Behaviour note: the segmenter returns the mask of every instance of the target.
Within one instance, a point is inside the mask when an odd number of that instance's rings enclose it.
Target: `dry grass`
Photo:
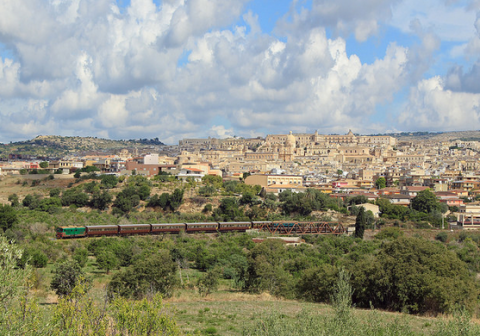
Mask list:
[[[265,293],[256,295],[244,293],[223,291],[217,292],[205,297],[201,297],[192,290],[184,292],[164,301],[176,310],[176,319],[184,332],[191,332],[198,331],[203,333],[209,328],[216,328],[218,335],[241,335],[244,328],[255,325],[260,320],[272,314],[276,314],[288,320],[294,321],[297,315],[306,313],[316,316],[333,317],[334,311],[330,305],[292,300],[285,300],[273,297]],[[376,317],[384,323],[393,323],[404,319],[409,326],[416,332],[428,335],[432,333],[440,318],[422,317],[397,313],[376,311]],[[354,309],[354,315],[361,320],[371,319],[373,311],[363,309]],[[448,319],[451,317],[443,317]]]

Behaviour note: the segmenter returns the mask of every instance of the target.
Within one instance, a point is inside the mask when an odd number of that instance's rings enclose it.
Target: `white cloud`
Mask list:
[[[431,30],[444,41],[467,41],[474,33],[474,28],[472,25],[475,19],[475,13],[467,7],[463,6],[458,6],[449,2],[441,2],[437,0],[424,0],[420,1],[414,0],[404,0],[399,2],[392,7],[393,16],[389,23],[406,33],[411,32],[411,22],[417,20],[427,29]]]
[[[213,125],[208,132],[208,135],[212,137],[223,139],[224,138],[231,137],[234,135],[234,131],[232,128],[226,129],[225,126],[221,125]]]
[[[390,43],[384,55],[377,55],[375,62],[366,64],[348,48],[343,36],[353,34],[360,42],[377,33],[392,16],[391,8],[401,0],[336,1],[314,0],[311,11],[304,9],[290,14],[291,23],[286,19],[280,21],[281,38],[261,33],[258,14],[242,11],[247,0],[168,0],[157,7],[152,0],[132,0],[127,8],[119,8],[114,0],[7,0],[0,3],[0,42],[11,50],[12,59],[0,58],[0,141],[36,136],[41,133],[104,136],[115,138],[158,137],[169,144],[183,137],[212,135],[220,137],[233,135],[248,136],[271,132],[318,130],[326,133],[381,129],[381,124],[370,125],[369,117],[374,114],[378,105],[391,102],[397,92],[423,78],[433,62],[432,56],[440,45],[435,29],[429,29],[429,21],[421,16],[411,25],[420,37],[421,43],[408,49],[396,43]],[[475,91],[464,84],[477,75],[473,70],[464,74],[462,69],[452,73],[442,92],[458,83],[456,91]],[[228,27],[240,17],[251,27],[250,31],[244,26]],[[218,117],[229,122],[230,126],[218,125]],[[427,89],[417,89],[419,95],[427,95]],[[410,8],[408,1],[395,9]],[[337,33],[329,38],[326,32],[332,29]],[[410,112],[418,105],[412,102]],[[404,119],[401,125],[408,126]]]
[[[445,90],[443,80],[437,76],[432,78],[421,81],[416,87],[411,89],[409,101],[400,115],[398,120],[400,125],[409,130],[416,130],[443,131],[447,125],[449,131],[462,130],[470,130],[480,128],[480,94],[467,93],[463,92],[454,92],[450,90]]]
[[[110,98],[100,105],[98,112],[98,116],[101,123],[103,127],[108,128],[122,127],[126,125],[127,117],[128,119],[129,113],[125,107],[125,102],[126,96],[112,95]]]
[[[358,41],[365,41],[369,36],[378,34],[379,22],[384,22],[389,20],[392,15],[391,6],[402,0],[387,0],[383,1],[375,0],[354,1],[348,0],[339,0],[335,1],[325,0],[313,0],[310,11],[303,8],[298,13],[294,9],[284,21],[282,28],[290,31],[293,27],[300,32],[306,29],[311,29],[315,27],[328,27],[333,29],[337,35],[348,35],[352,32]]]

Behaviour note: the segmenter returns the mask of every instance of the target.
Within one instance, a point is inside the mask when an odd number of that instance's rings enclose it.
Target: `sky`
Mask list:
[[[123,0],[0,0],[0,142],[27,140],[39,135],[92,136],[113,139],[157,138],[168,144],[176,144],[181,138],[228,137],[255,137],[269,134],[300,133],[345,134],[351,129],[354,133],[369,134],[411,131],[452,131],[480,129],[480,0]]]

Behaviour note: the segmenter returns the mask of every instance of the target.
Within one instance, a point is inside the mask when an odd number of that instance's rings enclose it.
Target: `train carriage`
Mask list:
[[[118,225],[99,225],[97,226],[86,226],[86,235],[89,237],[94,236],[98,236],[117,235],[118,233]]]
[[[233,231],[245,231],[251,228],[252,223],[250,222],[219,222],[219,230],[220,232]]]
[[[151,224],[152,228],[151,231],[153,234],[160,233],[178,233],[182,231],[186,231],[186,227],[185,223],[166,223],[164,224]]]
[[[83,227],[63,226],[65,227],[57,227],[56,230],[56,237],[57,239],[68,238],[85,237],[86,235],[86,229],[87,228]]]
[[[121,235],[142,234],[147,234],[151,232],[151,224],[128,224],[124,225],[118,225],[119,229],[118,228],[118,233]]]
[[[219,224],[215,222],[207,222],[205,223],[186,223],[186,232],[216,232],[218,229]]]

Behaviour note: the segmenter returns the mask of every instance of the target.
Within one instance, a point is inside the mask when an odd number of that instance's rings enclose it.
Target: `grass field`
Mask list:
[[[284,324],[297,324],[300,316],[304,315],[316,317],[320,319],[334,319],[334,309],[329,305],[290,300],[282,300],[274,298],[267,294],[253,295],[238,293],[219,291],[205,298],[195,297],[194,293],[184,293],[178,297],[166,300],[172,308],[176,309],[176,319],[184,332],[199,332],[203,334],[230,335],[241,335],[244,330],[254,328],[273,316],[280,318]],[[452,317],[420,317],[412,315],[377,311],[354,309],[353,314],[357,321],[368,323],[376,323],[380,325],[392,325],[405,326],[416,335],[438,335],[439,324],[448,320]]]

